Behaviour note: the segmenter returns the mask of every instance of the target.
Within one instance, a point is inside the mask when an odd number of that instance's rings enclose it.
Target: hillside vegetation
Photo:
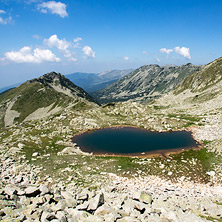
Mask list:
[[[190,89],[192,93],[193,92],[200,92],[206,90],[206,89],[211,87],[216,84],[222,80],[222,57],[221,57],[216,60],[204,66],[201,70],[194,73],[190,75],[180,84],[179,85],[175,91],[175,94],[178,94],[182,92],[187,89]]]

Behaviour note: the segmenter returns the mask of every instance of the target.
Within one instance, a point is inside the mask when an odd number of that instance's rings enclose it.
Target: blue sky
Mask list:
[[[77,72],[101,72],[108,69],[121,69],[136,68],[145,64],[175,64],[180,65],[190,62],[194,64],[205,64],[221,56],[222,48],[222,31],[221,27],[222,21],[222,2],[218,0],[96,0],[74,0],[70,1],[64,0],[59,1],[35,0],[0,0],[0,72],[1,78],[0,87],[2,87],[34,78],[51,71],[56,71],[65,74]]]

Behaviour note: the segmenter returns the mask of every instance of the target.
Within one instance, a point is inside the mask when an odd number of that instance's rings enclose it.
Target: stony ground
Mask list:
[[[220,113],[210,112],[205,113],[192,110],[177,109],[156,103],[149,106],[131,102],[126,102],[92,109],[87,107],[79,109],[79,111],[67,109],[63,112],[46,119],[27,122],[0,130],[0,178],[0,217],[2,221],[69,221],[175,221],[222,221],[222,190],[221,181],[222,177],[221,156],[221,117]],[[161,157],[151,158],[96,157],[81,152],[78,147],[70,142],[72,135],[84,130],[109,126],[112,125],[132,125],[159,131],[181,129],[185,128],[192,130],[196,139],[204,142],[205,148],[201,150],[189,151],[174,155],[170,155],[167,160]]]

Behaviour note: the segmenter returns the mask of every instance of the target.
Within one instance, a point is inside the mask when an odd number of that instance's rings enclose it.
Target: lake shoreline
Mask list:
[[[179,130],[161,131],[151,130],[143,128],[137,126],[127,125],[113,125],[113,126],[90,129],[85,130],[73,135],[72,139],[71,140],[73,144],[74,137],[93,132],[98,130],[107,129],[112,129],[129,128],[138,129],[146,131],[159,133],[174,132],[183,132],[181,131],[189,132],[191,133],[191,137],[196,141],[197,146],[196,147],[190,146],[192,147],[185,147],[172,149],[162,150],[158,150],[145,152],[131,153],[125,154],[127,153],[122,153],[94,152],[96,153],[84,151],[82,149],[77,143],[77,146],[79,146],[80,150],[86,153],[90,153],[95,156],[102,157],[122,157],[141,158],[151,158],[155,157],[162,156],[162,158],[169,158],[169,156],[173,154],[177,154],[190,150],[200,150],[204,148],[204,145],[202,141],[198,141],[194,136],[192,130],[192,128],[186,128]]]
[[[122,157],[139,158],[152,158],[160,156],[165,159],[169,158],[171,156],[169,155],[179,154],[185,151],[192,150],[199,150],[203,149],[203,146],[199,145],[201,146],[195,147],[186,148],[170,149],[166,151],[164,150],[151,151],[149,152],[130,154],[118,154],[100,153],[92,153],[92,155],[100,157]],[[85,150],[84,152],[86,152]]]

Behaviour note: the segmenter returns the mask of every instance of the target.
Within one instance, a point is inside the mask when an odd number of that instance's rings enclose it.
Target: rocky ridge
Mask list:
[[[97,105],[97,102],[87,93],[82,89],[76,85],[59,73],[53,72],[46,74],[41,77],[36,79],[30,80],[16,88],[9,91],[1,95],[0,96],[0,125],[7,126],[13,125],[13,123],[19,123],[23,121],[35,120],[47,116],[57,113],[61,111],[66,107],[78,106],[93,105]]]
[[[192,73],[201,69],[203,66],[195,66],[189,63],[181,66],[169,66],[149,65],[145,65],[139,68],[110,85],[104,89],[94,93],[92,95],[102,103],[122,101],[125,101],[130,99],[135,100],[152,100],[159,97],[164,94],[174,89],[184,78],[188,76]]]
[[[222,80],[222,57],[221,57],[211,62],[203,67],[204,68],[196,72],[184,79],[177,87],[177,88],[174,93],[177,94],[182,92],[185,90],[189,89],[193,92],[201,92],[209,88],[214,86]]]

